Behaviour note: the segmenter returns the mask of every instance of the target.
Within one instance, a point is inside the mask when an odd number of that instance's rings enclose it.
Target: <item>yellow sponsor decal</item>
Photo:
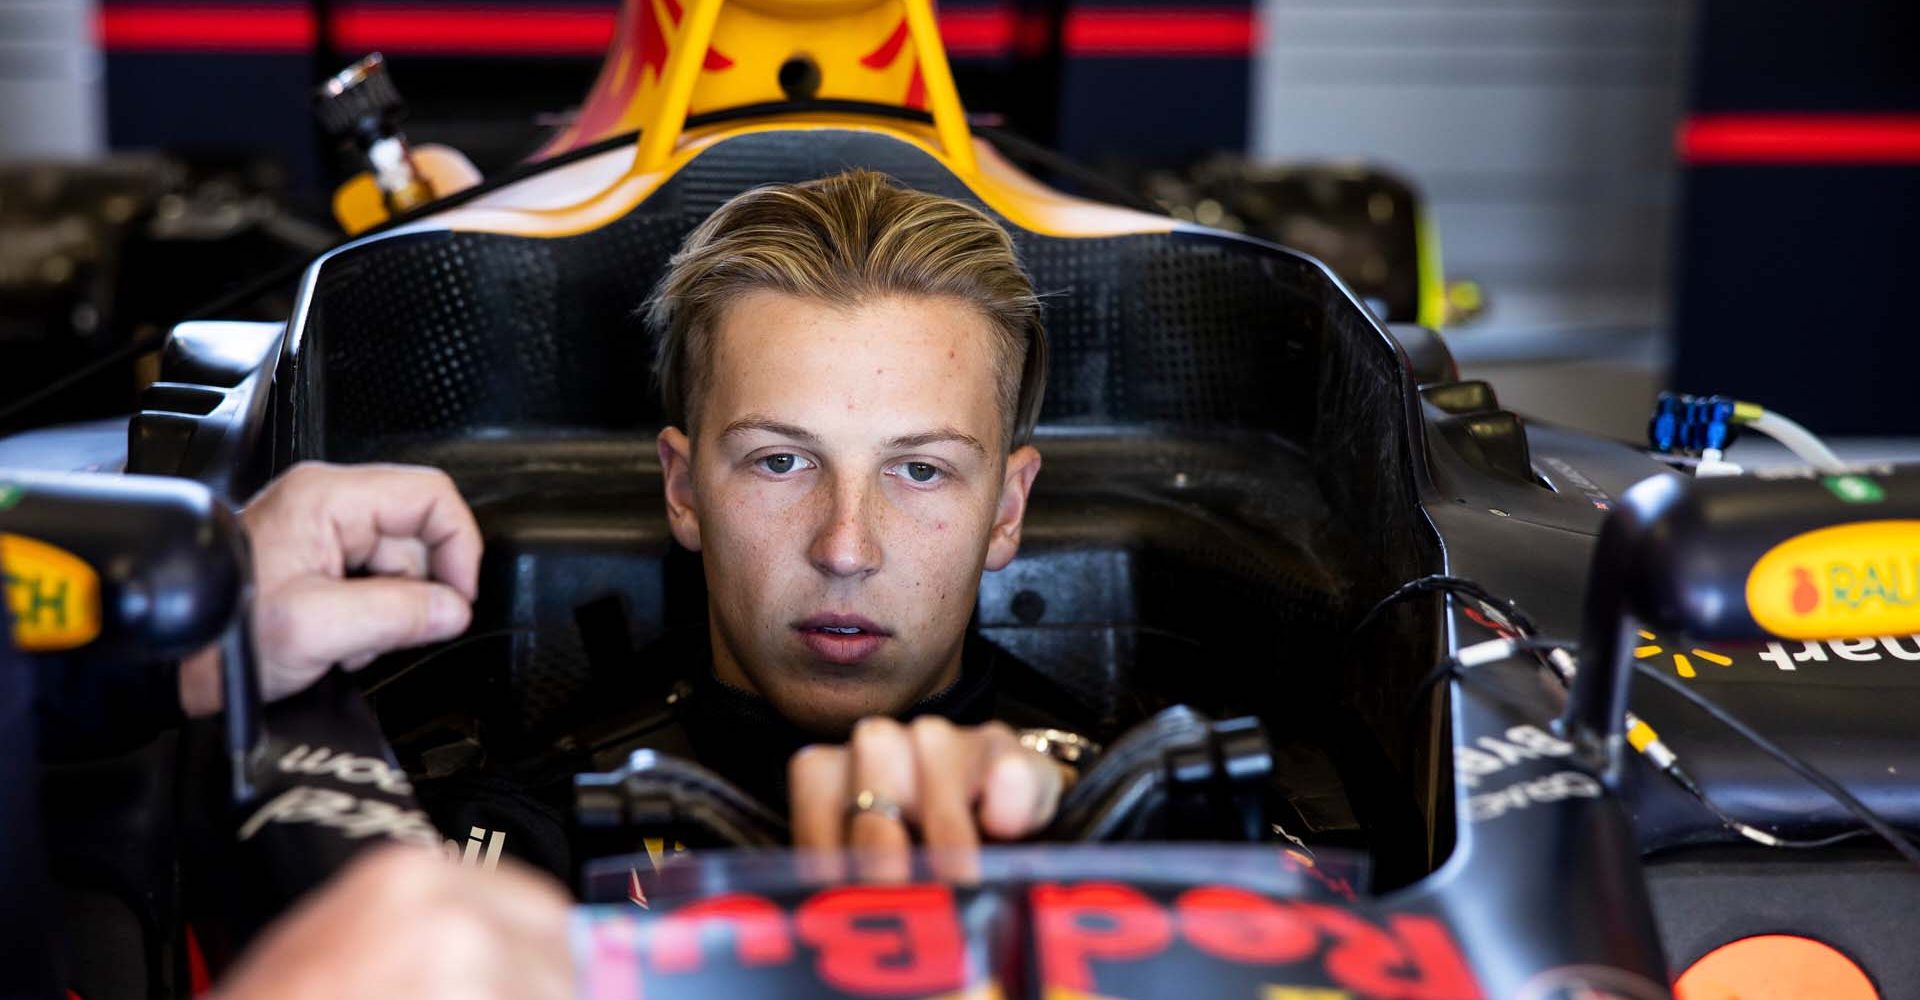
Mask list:
[[[1774,546],[1755,563],[1747,578],[1746,595],[1749,611],[1760,626],[1779,637],[1810,640],[1920,633],[1920,520],[1881,520],[1836,526],[1803,533]]]
[[[1683,649],[1675,649],[1671,654],[1672,665],[1680,677],[1692,679],[1699,675],[1693,663],[1698,660],[1723,668],[1732,666],[1733,659],[1727,655],[1708,649],[1697,647],[1686,647],[1691,649],[1691,655]],[[1638,635],[1644,642],[1632,649],[1635,659],[1643,660],[1663,656],[1667,651],[1655,634],[1644,630],[1639,630]],[[1628,737],[1631,743],[1634,739],[1634,729],[1630,727]]]
[[[16,647],[29,652],[61,651],[83,646],[98,636],[101,626],[100,580],[91,566],[67,551],[27,536],[0,533],[0,571],[4,571],[4,588],[13,620],[13,636]]]

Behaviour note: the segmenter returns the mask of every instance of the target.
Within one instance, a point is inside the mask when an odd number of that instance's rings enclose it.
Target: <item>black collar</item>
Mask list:
[[[795,751],[822,740],[782,718],[766,700],[721,682],[713,675],[709,632],[704,619],[695,626],[672,629],[642,650],[621,686],[602,689],[593,700],[608,716],[598,728],[633,734],[624,747],[595,745],[596,766],[603,767],[634,746],[647,746],[691,758],[724,777],[777,811],[785,813],[787,763]],[[923,715],[938,715],[961,725],[977,725],[997,718],[1014,726],[1042,726],[1065,729],[1102,739],[1111,738],[1111,720],[1103,720],[1072,690],[969,629],[963,646],[961,675],[955,683],[896,716],[904,722]],[[651,705],[642,713],[658,721],[638,728],[632,724],[637,701]]]
[[[768,805],[785,810],[787,762],[795,752],[822,739],[794,725],[776,712],[767,700],[717,680],[711,669],[711,650],[702,634],[698,648],[685,651],[689,683],[676,708],[696,759]],[[996,667],[1005,654],[970,631],[963,649],[961,673],[954,683],[895,716],[904,722],[923,715],[937,715],[962,725],[982,724],[994,717]]]

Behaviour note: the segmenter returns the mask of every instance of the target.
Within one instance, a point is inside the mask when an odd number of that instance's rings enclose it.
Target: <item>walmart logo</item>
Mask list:
[[[1692,647],[1688,653],[1676,650],[1670,654],[1673,667],[1680,677],[1690,679],[1698,676],[1694,664],[1696,659],[1724,668],[1732,665],[1732,658],[1707,649]],[[1638,634],[1646,643],[1634,648],[1634,657],[1639,660],[1653,659],[1667,654],[1666,649],[1658,642],[1655,634],[1641,629]]]

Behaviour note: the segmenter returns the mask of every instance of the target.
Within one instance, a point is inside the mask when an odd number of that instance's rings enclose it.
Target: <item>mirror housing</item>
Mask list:
[[[1748,640],[1775,638],[1809,640],[1920,633],[1920,468],[1883,468],[1846,475],[1749,476],[1690,479],[1667,473],[1642,481],[1624,493],[1603,525],[1594,552],[1583,609],[1579,671],[1562,725],[1570,738],[1613,756],[1623,740],[1635,630],[1677,631],[1699,639]]]
[[[242,601],[247,555],[237,516],[200,484],[166,477],[0,471],[0,561],[4,562],[6,595],[13,613],[13,642],[24,653],[61,654],[67,661],[155,661],[180,658],[221,638]]]

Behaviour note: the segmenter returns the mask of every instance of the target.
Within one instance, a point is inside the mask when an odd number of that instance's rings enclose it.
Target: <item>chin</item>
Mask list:
[[[844,740],[854,725],[863,718],[876,715],[896,715],[906,707],[903,701],[878,687],[872,679],[860,680],[837,677],[817,680],[797,680],[773,686],[766,691],[768,699],[781,716],[798,727],[823,739]]]

